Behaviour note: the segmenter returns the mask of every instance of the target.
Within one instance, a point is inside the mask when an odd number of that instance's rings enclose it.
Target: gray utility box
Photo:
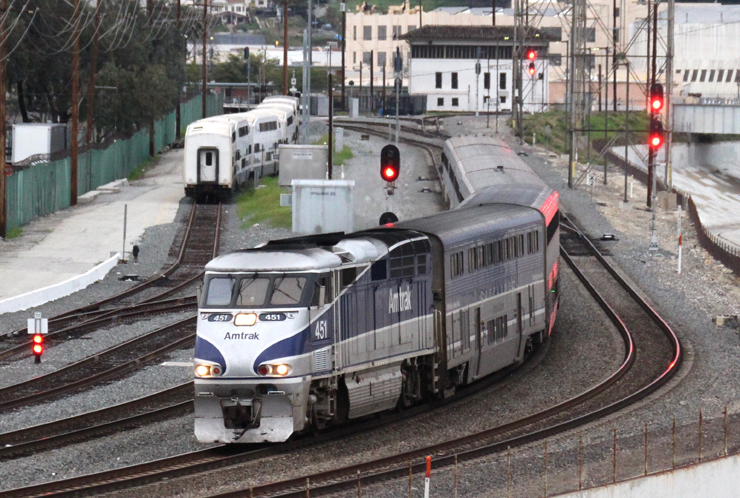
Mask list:
[[[349,233],[354,231],[353,224],[354,211],[353,192],[355,182],[351,180],[294,180],[292,184],[293,189],[292,210],[292,228],[295,233],[304,235],[337,232]]]
[[[328,96],[322,95],[312,95],[310,99],[310,114],[316,116],[329,116],[329,100]]]
[[[67,124],[40,123],[18,123],[12,125],[11,160],[11,164],[17,164],[34,155],[46,155],[65,150],[67,146]]]
[[[281,144],[279,147],[279,185],[284,186],[290,186],[293,180],[307,179],[324,180],[327,175],[328,153],[328,146],[322,145],[305,145]]]

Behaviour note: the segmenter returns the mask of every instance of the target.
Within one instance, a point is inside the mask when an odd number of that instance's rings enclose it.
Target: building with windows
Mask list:
[[[410,57],[408,61],[408,86],[410,95],[427,95],[426,111],[456,111],[460,112],[511,111],[516,92],[513,83],[514,30],[512,26],[439,26],[428,25],[399,37],[409,44]],[[525,112],[539,112],[547,110],[549,101],[548,42],[545,35],[538,30],[530,30],[526,49],[536,54],[534,60],[521,60],[522,74],[522,92]],[[522,39],[523,31],[518,38]]]

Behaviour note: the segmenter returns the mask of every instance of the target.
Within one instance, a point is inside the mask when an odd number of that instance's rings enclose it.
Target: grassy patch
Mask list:
[[[156,155],[151,157],[141,164],[134,169],[127,177],[129,181],[133,181],[142,178],[147,169],[153,167],[157,164],[160,156]]]
[[[529,115],[525,115],[523,120],[524,136],[524,141],[531,144],[535,132],[537,144],[545,144],[551,149],[561,153],[567,153],[569,128],[568,114],[563,111],[551,111],[549,112]],[[590,120],[590,129],[593,130],[590,135],[591,141],[591,158],[598,156],[598,152],[594,146],[594,141],[599,140],[610,139],[619,133],[615,131],[609,131],[605,133],[603,129],[614,130],[624,130],[626,123],[624,112],[608,113],[608,126],[607,128],[606,113],[592,113]],[[629,125],[631,130],[641,130],[630,133],[633,141],[638,143],[647,141],[647,134],[644,130],[648,129],[649,123],[646,112],[637,111],[629,113]],[[579,158],[585,158],[586,149],[583,145],[579,150]],[[579,133],[579,139],[585,140],[586,133]],[[549,124],[550,128],[550,137],[546,136],[546,128]],[[588,123],[583,128],[588,128]]]
[[[332,162],[333,166],[338,166],[344,164],[354,157],[353,151],[349,147],[345,145],[341,151],[335,151],[332,157]],[[316,145],[328,145],[328,132],[313,144]]]
[[[258,223],[268,222],[271,226],[281,228],[292,228],[292,211],[290,207],[280,207],[280,193],[286,193],[279,185],[277,177],[266,177],[261,180],[262,188],[256,189],[250,189],[236,196],[237,213],[241,220],[243,228]]]
[[[18,227],[14,227],[7,231],[6,238],[7,240],[17,238],[21,236],[23,232],[22,228]]]

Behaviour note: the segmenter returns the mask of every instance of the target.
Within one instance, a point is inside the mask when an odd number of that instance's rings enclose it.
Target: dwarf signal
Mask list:
[[[40,313],[35,313],[33,318],[27,319],[27,326],[28,334],[32,336],[32,352],[35,358],[35,363],[41,363],[41,356],[44,351],[44,336],[48,331],[48,319],[42,318]]]
[[[380,166],[380,175],[383,180],[390,183],[395,181],[398,177],[400,173],[400,154],[397,147],[389,144],[384,147],[381,151]]]

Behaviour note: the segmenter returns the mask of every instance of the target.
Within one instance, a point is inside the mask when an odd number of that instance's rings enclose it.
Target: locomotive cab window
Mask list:
[[[206,286],[205,299],[204,306],[227,306],[231,304],[232,291],[233,287],[236,282],[236,278],[228,276],[230,277],[215,277],[211,278]]]
[[[213,153],[211,152],[206,152],[205,156],[205,160],[206,166],[212,166],[213,164]]]
[[[277,277],[273,285],[272,296],[270,302],[273,305],[296,305],[300,303],[304,291],[306,287],[306,277],[282,276]]]
[[[242,278],[239,284],[239,289],[236,298],[236,307],[245,307],[262,306],[265,302],[270,280],[269,278],[253,276]]]

